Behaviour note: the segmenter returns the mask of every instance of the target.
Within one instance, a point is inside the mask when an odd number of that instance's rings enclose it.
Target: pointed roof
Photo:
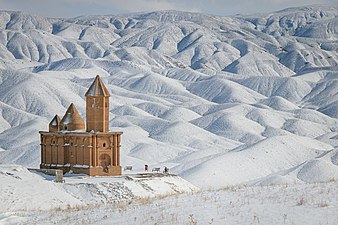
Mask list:
[[[61,118],[60,120],[60,117],[57,115],[56,114],[49,124],[51,126],[56,127],[54,126],[59,126]]]
[[[84,122],[78,111],[72,102],[71,104],[67,110],[61,121],[61,124],[64,125],[84,125]]]
[[[100,78],[99,75],[97,75],[94,81],[89,88],[85,95],[86,97],[89,96],[103,96],[108,97],[110,96],[109,92]]]

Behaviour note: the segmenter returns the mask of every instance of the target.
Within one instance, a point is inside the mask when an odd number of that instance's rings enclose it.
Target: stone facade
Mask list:
[[[117,175],[121,175],[120,156],[120,141],[122,132],[113,132],[109,131],[109,93],[99,76],[97,76],[85,95],[86,97],[86,130],[83,120],[74,105],[72,103],[61,120],[56,114],[49,125],[49,131],[40,131],[41,143],[41,160],[40,169],[62,169],[65,173],[71,170],[75,173],[82,173],[94,176],[99,175],[108,175],[112,176]]]

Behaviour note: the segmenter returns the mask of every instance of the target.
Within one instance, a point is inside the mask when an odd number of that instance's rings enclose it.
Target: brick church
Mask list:
[[[75,173],[82,173],[94,176],[99,175],[121,175],[120,156],[120,140],[122,132],[113,132],[109,131],[109,98],[110,94],[98,75],[85,94],[86,100],[86,125],[72,102],[65,114],[61,119],[56,115],[49,124],[49,131],[40,131],[41,141],[41,160],[40,169],[60,169],[66,172],[71,170]]]

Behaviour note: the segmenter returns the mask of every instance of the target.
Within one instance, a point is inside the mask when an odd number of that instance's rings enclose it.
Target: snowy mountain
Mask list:
[[[47,130],[49,121],[57,114],[62,116],[71,102],[75,104],[81,115],[85,118],[85,105],[84,94],[95,76],[100,75],[110,92],[110,130],[123,130],[121,153],[122,164],[141,169],[145,165],[170,167],[170,171],[201,187],[208,186],[216,187],[237,184],[275,183],[325,181],[338,178],[338,8],[325,6],[313,6],[287,9],[263,15],[222,17],[175,11],[165,11],[125,15],[85,16],[69,19],[52,19],[20,12],[0,11],[0,164],[17,164],[37,168],[40,162],[39,130]]]

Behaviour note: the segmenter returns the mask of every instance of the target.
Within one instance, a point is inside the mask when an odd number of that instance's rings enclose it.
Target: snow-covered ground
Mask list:
[[[200,189],[179,177],[175,175],[167,174],[160,172],[152,172],[136,171],[126,173],[122,176],[114,177],[91,177],[86,175],[66,174],[64,178],[65,183],[55,183],[55,176],[50,176],[33,170],[31,171],[24,167],[16,165],[0,165],[0,187],[1,191],[0,200],[0,223],[12,223],[13,215],[19,212],[47,211],[48,212],[73,209],[86,209],[89,207],[97,207],[101,205],[126,204],[126,202],[140,201],[146,199],[156,198],[179,194],[199,191]],[[31,220],[24,223],[33,223]]]
[[[37,174],[32,173],[21,167],[15,166],[0,166],[1,187],[2,193],[1,197],[0,224],[274,224],[338,224],[338,200],[337,196],[338,190],[337,182],[311,183],[292,183],[280,185],[256,186],[231,186],[221,189],[200,190],[176,176],[166,176],[149,179],[140,178],[126,179],[126,177],[112,178],[103,177],[99,178],[82,177],[66,177],[66,183],[56,183]]]
[[[59,212],[43,212],[28,214],[23,214],[24,222],[27,217],[40,218],[33,220],[38,223],[43,222],[77,223],[80,221],[84,223],[97,224],[221,224],[306,224],[310,225],[327,224],[338,224],[338,218],[337,212],[338,208],[337,191],[338,193],[337,183],[290,185],[255,187],[236,187],[228,189],[216,191],[204,191],[197,193],[186,194],[171,196],[161,199],[153,199],[125,204],[119,205],[106,205],[101,207],[70,212],[66,210]]]
[[[126,174],[122,176],[114,177],[92,177],[85,175],[66,174],[64,183],[58,183],[54,182],[56,176],[50,176],[39,172],[29,171],[25,167],[14,165],[0,165],[0,172],[1,180],[0,185],[2,192],[0,198],[2,203],[0,207],[0,212],[13,211],[46,210],[67,207],[82,207],[88,204],[93,204],[110,203],[137,198],[150,197],[196,191],[200,189],[177,176],[173,175],[154,172],[141,175],[137,173]]]
[[[80,207],[82,213],[90,212],[95,202],[90,196],[95,196],[105,203],[97,211],[109,212],[111,193],[120,188],[122,192],[115,196],[121,203],[129,191],[135,196],[142,196],[136,190],[155,185],[151,190],[142,192],[145,196],[157,198],[161,190],[172,193],[176,189],[168,184],[179,182],[206,190],[236,185],[278,185],[260,190],[263,194],[261,206],[253,201],[243,208],[251,212],[260,209],[270,210],[272,216],[265,221],[260,214],[240,221],[244,223],[269,223],[274,218],[282,223],[292,218],[295,224],[302,223],[297,212],[306,214],[309,221],[315,224],[337,223],[329,213],[337,206],[336,200],[324,202],[330,206],[297,205],[298,192],[330,189],[338,178],[338,14],[337,7],[321,6],[310,6],[287,9],[263,15],[224,17],[173,11],[142,13],[127,15],[85,16],[68,19],[52,19],[19,12],[0,11],[0,137],[1,191],[0,197],[7,207],[1,212],[23,212],[17,219],[25,221],[33,212],[27,211],[25,204],[37,196],[34,206],[42,205],[47,209],[59,206],[60,220],[66,221],[68,216],[63,207]],[[85,119],[85,102],[84,95],[95,75],[100,75],[110,93],[110,129],[123,131],[121,142],[121,162],[123,166],[130,165],[140,172],[146,163],[150,168],[168,166],[171,172],[180,177],[163,177],[154,183],[150,179],[144,187],[136,187],[140,182],[118,178],[96,182],[85,177],[67,178],[66,184],[54,184],[50,179],[37,174],[32,174],[23,167],[38,168],[40,161],[39,130],[47,130],[49,121],[57,114],[62,117],[70,103],[74,103],[81,114]],[[268,189],[280,192],[283,185],[290,185],[286,189],[294,199],[286,199],[286,213],[281,216],[270,206],[277,204],[279,210],[284,206],[266,198]],[[203,196],[219,193],[225,198],[236,198],[237,192],[218,191],[214,192],[202,191],[196,201],[204,202]],[[151,221],[151,210],[158,201],[165,203],[165,198],[144,204],[130,204],[137,210],[148,209]],[[33,178],[46,192],[38,195],[33,187],[23,184]],[[191,223],[196,219],[206,224],[208,219],[223,220],[210,209],[215,217],[203,217],[194,213]],[[239,188],[239,193],[259,194],[260,187]],[[51,212],[36,208],[38,216],[47,221]],[[328,222],[314,216],[323,210],[328,212]],[[15,220],[17,214],[1,215],[2,220]],[[178,223],[186,221],[189,215],[181,214]],[[187,194],[182,198],[191,203],[194,198]],[[239,213],[230,218],[237,219],[242,212],[237,205]],[[120,213],[118,208],[112,212],[112,216]],[[164,189],[154,187],[160,182]],[[318,198],[327,199],[323,194],[318,194]],[[160,219],[154,210],[153,218]],[[85,191],[78,191],[83,185]],[[185,203],[179,202],[185,210]],[[294,211],[288,208],[296,205]],[[80,204],[88,205],[88,210]]]

